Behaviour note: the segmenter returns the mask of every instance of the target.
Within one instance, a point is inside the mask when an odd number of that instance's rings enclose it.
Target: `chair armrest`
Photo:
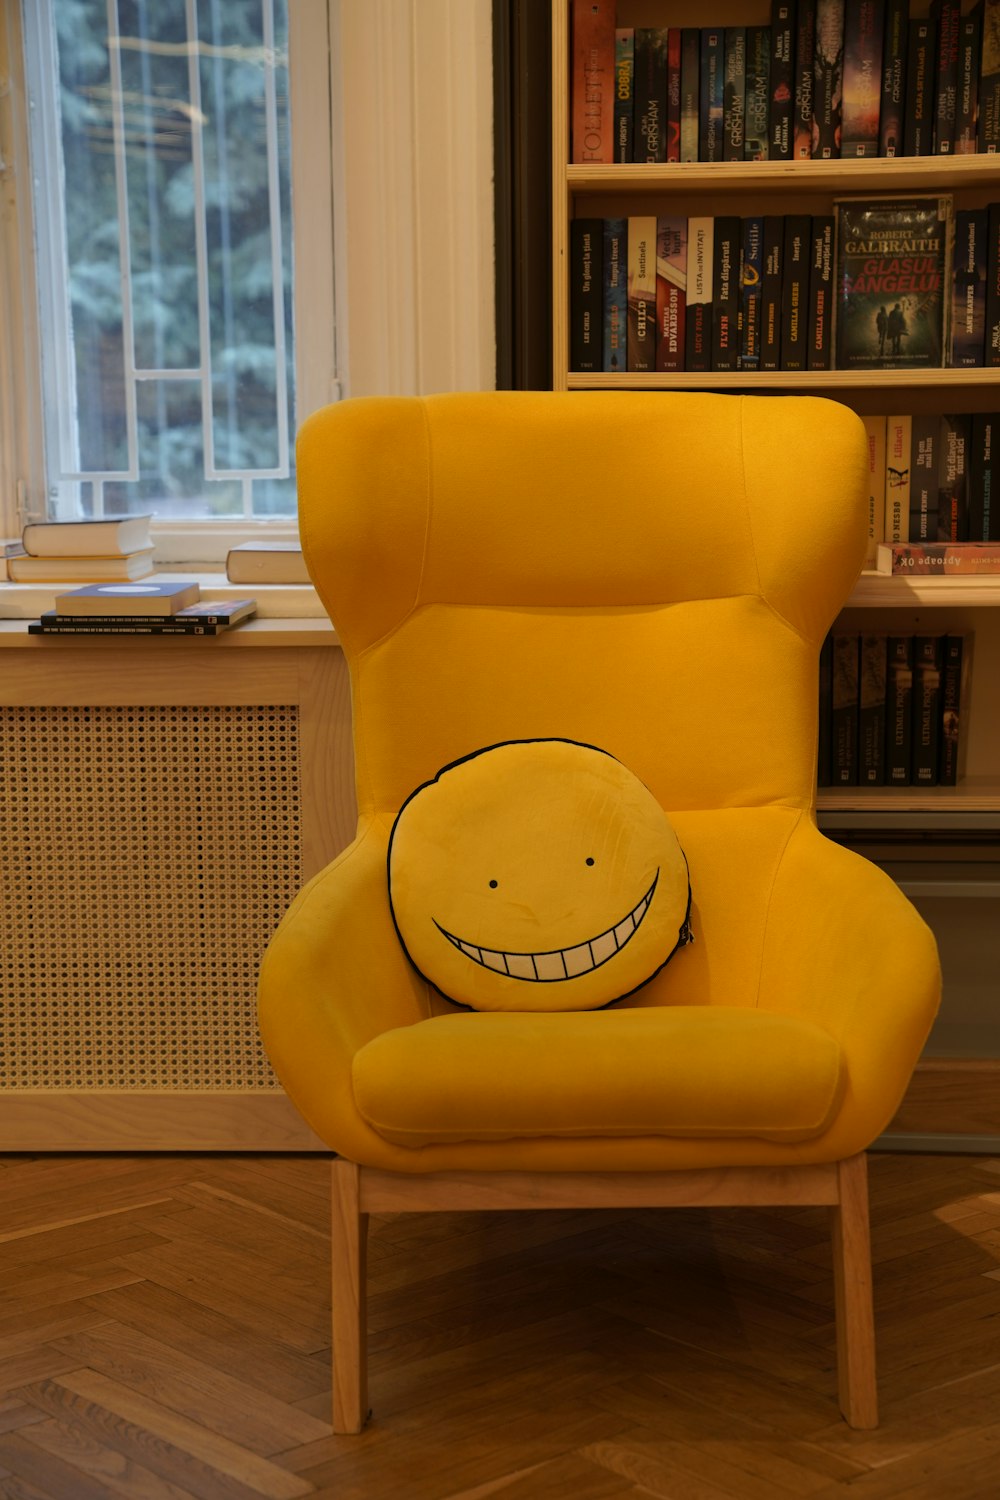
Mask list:
[[[898,1108],[940,1004],[941,976],[935,937],[909,900],[883,871],[869,861],[826,838],[804,817],[790,836],[772,888],[762,956],[759,1007],[795,1013],[823,1025],[840,1043],[847,1063],[848,1083],[841,1120],[849,1139],[841,1155],[865,1148],[887,1125]]]
[[[311,1128],[336,1151],[362,1160],[370,1135],[354,1104],[350,1065],[356,1052],[380,1033],[424,1019],[432,1013],[427,986],[407,961],[393,927],[387,894],[385,837],[377,825],[369,824],[346,850],[304,887],[285,915],[267,947],[258,979],[258,1017],[265,1048],[280,1082]]]

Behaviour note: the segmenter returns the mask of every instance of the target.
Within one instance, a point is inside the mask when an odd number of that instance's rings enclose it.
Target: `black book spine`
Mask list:
[[[1000,366],[1000,202],[990,204],[988,208],[986,253],[987,273],[985,311],[984,364],[993,367]]]
[[[817,0],[797,0],[797,28],[795,46],[795,81],[792,150],[794,159],[808,159],[812,157],[814,104],[816,16]]]
[[[681,42],[680,161],[699,161],[699,101],[700,79],[700,33],[698,28],[686,27],[681,31]]]
[[[633,162],[634,157],[634,77],[635,73],[634,28],[617,28],[615,38],[614,161],[621,164]]]
[[[858,785],[859,635],[855,632],[834,632],[832,652],[832,699],[831,722],[832,756],[832,781],[834,785]]]
[[[699,159],[705,162],[719,162],[723,160],[724,66],[724,33],[722,29],[709,27],[701,30],[701,56],[699,110]]]
[[[996,421],[996,414],[977,412],[972,414],[970,441],[969,472],[969,542],[1000,540],[1000,517],[994,520],[992,494],[994,425]]]
[[[667,29],[661,27],[635,28],[634,150],[639,163],[663,163],[666,159]]]
[[[746,87],[744,141],[744,159],[749,160],[767,160],[770,154],[769,123],[770,88],[770,56],[771,50],[770,27],[758,25],[746,27]]]
[[[964,640],[961,635],[948,635],[944,638],[942,679],[942,715],[939,778],[939,784],[943,786],[956,786],[958,781],[958,768],[961,722],[961,689]]]
[[[904,635],[900,636],[889,636],[887,643],[885,775],[885,784],[903,786],[909,785],[911,780],[912,751],[913,659],[913,637]]]
[[[811,217],[802,215],[786,215],[784,222],[781,340],[781,366],[783,370],[798,371],[807,369],[807,330],[809,283],[809,253],[811,237]]]
[[[667,34],[666,71],[666,105],[665,160],[669,162],[680,161],[681,75],[681,28],[670,27]]]
[[[814,64],[814,89],[812,157],[822,159],[832,159],[840,157],[844,51],[844,0],[817,0]]]
[[[882,56],[884,37],[884,0],[846,0],[844,14],[844,39],[841,156],[846,158],[873,157],[879,155],[879,124],[882,77]]]
[[[624,374],[627,369],[627,282],[628,262],[627,221],[623,216],[604,220],[603,257],[603,369],[606,373]]]
[[[742,232],[739,216],[716,216],[714,228],[712,371],[734,371],[738,368],[739,352],[740,271]]]
[[[941,718],[941,687],[943,640],[942,635],[919,635],[914,637],[914,682],[912,783],[921,786],[936,785],[938,780]]]
[[[782,216],[770,215],[764,217],[762,252],[760,369],[777,371],[781,366],[782,277],[784,222]]]
[[[955,213],[955,225],[953,259],[953,290],[951,328],[951,364],[955,367],[978,367],[984,364],[987,269],[987,213],[985,209],[957,209]]]
[[[572,219],[570,229],[570,370],[576,372],[601,372],[603,360],[603,219]]]
[[[691,217],[688,221],[688,263],[685,343],[686,351],[685,367],[688,371],[709,372],[712,368],[713,325],[714,227],[713,217]]]
[[[981,11],[975,10],[960,20],[956,99],[955,154],[975,154],[977,150],[979,104],[979,72],[981,53]]]
[[[992,153],[1000,152],[1000,0],[983,0],[979,89],[978,145],[979,152]]]
[[[761,295],[763,232],[763,219],[757,215],[742,218],[741,302],[740,369],[760,369],[761,329]]]
[[[808,349],[808,369],[813,370],[828,370],[831,366],[831,322],[832,308],[834,215],[817,215],[812,218],[810,247]]]
[[[934,99],[934,154],[953,154],[955,143],[957,78],[958,72],[959,31],[961,20],[961,8],[959,0],[932,0],[930,14],[937,24],[937,44]]]
[[[906,99],[906,69],[908,0],[887,0],[883,41],[882,79],[879,130],[879,156],[890,158],[901,155],[903,151],[904,120]]]
[[[818,727],[817,783],[821,788],[832,784],[832,635],[828,633],[822,644],[819,660],[819,702]]]
[[[970,443],[971,417],[967,414],[950,414],[941,416],[938,468],[939,472],[939,488],[937,540],[948,542],[964,542],[968,540],[969,525],[968,514],[968,454]]]
[[[934,133],[934,93],[936,46],[936,30],[933,20],[913,20],[908,23],[907,38],[907,64],[906,109],[904,125],[904,154],[908,156],[933,155]]]
[[[746,28],[742,26],[726,27],[724,34],[723,142],[723,161],[742,161],[744,157],[746,80]]]
[[[887,676],[887,640],[884,635],[864,633],[860,641],[859,674],[859,784],[872,786],[883,785],[885,781],[885,735]]]
[[[773,160],[789,160],[792,154],[793,132],[792,126],[795,82],[795,5],[772,0],[771,12],[770,95],[768,132],[769,136],[769,157]]]
[[[924,542],[936,540],[938,498],[938,461],[940,416],[914,413],[911,432],[910,507],[908,538],[909,542]]]

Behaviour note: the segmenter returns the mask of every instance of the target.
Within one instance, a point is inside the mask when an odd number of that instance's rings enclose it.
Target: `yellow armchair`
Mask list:
[[[876,1403],[864,1152],[896,1111],[940,1001],[935,940],[907,900],[877,868],[825,839],[815,827],[818,648],[855,581],[864,555],[867,511],[866,450],[861,421],[839,403],[813,399],[631,393],[495,393],[345,402],[310,417],[298,439],[300,526],[310,573],[339,634],[351,672],[359,823],[356,841],[300,893],[271,942],[260,975],[260,1025],[276,1074],[311,1127],[334,1150],[334,1429],[357,1432],[368,1413],[364,1348],[364,1239],[369,1212],[515,1206],[825,1203],[833,1210],[840,1405],[852,1425],[875,1426]],[[410,966],[393,926],[385,866],[393,820],[409,795],[446,765],[501,741],[562,738],[601,747],[638,775],[669,815],[691,867],[693,942],[638,991],[604,1010],[474,1013],[448,1002]]]

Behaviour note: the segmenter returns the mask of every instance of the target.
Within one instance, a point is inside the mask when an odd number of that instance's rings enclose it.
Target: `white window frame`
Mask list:
[[[289,0],[296,364],[298,420],[340,396],[490,389],[495,383],[491,0]],[[0,0],[0,534],[11,536],[44,510],[44,463],[41,435],[41,393],[19,0]],[[189,521],[156,524],[157,562],[172,567],[221,563],[229,546],[255,537],[295,538],[294,521],[278,518],[249,522]]]

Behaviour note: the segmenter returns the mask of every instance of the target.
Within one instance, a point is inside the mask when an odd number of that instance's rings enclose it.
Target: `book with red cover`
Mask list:
[[[571,160],[575,163],[611,163],[614,159],[615,41],[615,0],[574,0],[572,8],[572,81]]]

